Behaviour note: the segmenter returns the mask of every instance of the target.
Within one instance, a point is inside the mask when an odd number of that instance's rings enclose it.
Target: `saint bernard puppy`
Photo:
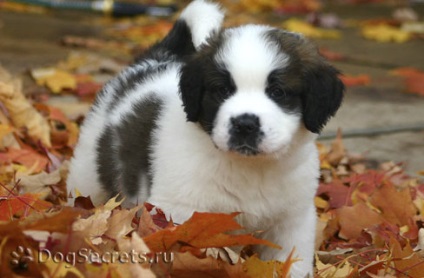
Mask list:
[[[195,212],[243,212],[237,220],[249,231],[262,231],[262,237],[280,245],[283,249],[274,249],[261,246],[257,247],[262,259],[284,260],[293,249],[300,260],[292,266],[292,277],[312,276],[316,217],[314,200],[319,178],[319,158],[314,140],[329,118],[334,115],[341,103],[344,87],[338,76],[338,72],[320,56],[315,45],[301,35],[267,26],[249,25],[225,29],[220,27],[225,16],[217,4],[199,0],[191,3],[183,12],[168,35],[102,89],[85,120],[71,165],[67,183],[69,191],[74,195],[75,189],[91,197],[94,203],[98,204],[119,193],[125,195],[127,204],[149,202],[161,208],[177,223],[185,221]]]

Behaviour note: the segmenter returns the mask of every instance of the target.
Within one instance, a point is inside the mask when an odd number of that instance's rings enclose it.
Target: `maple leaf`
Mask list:
[[[234,219],[239,213],[226,214],[216,213],[201,213],[195,212],[189,220],[179,226],[162,230],[143,238],[146,243],[152,251],[158,252],[171,250],[178,243],[183,243],[189,246],[197,248],[218,247],[223,247],[239,245],[262,244],[267,245],[271,247],[278,248],[278,245],[277,245],[265,240],[259,239],[247,234],[241,235],[233,235],[223,233],[243,229]]]
[[[9,196],[0,196],[0,221],[10,221],[16,218],[25,217],[34,211],[37,212],[43,211],[53,206],[48,202],[39,199],[39,194],[34,194],[28,193],[21,195],[15,195],[14,193],[10,192]]]
[[[413,250],[408,243],[402,250],[400,243],[393,238],[390,241],[390,248],[393,262],[395,266],[397,274],[402,274],[408,277],[421,277],[424,272],[424,259],[418,256]]]
[[[339,221],[340,227],[339,237],[346,239],[354,239],[358,238],[361,234],[363,230],[377,224],[381,223],[384,219],[376,212],[370,209],[366,204],[362,203],[358,203],[351,207],[344,206],[337,209],[336,213]]]
[[[411,194],[408,188],[399,191],[390,183],[383,183],[371,196],[370,201],[374,207],[378,208],[381,212],[382,216],[389,222],[401,226],[408,225],[410,220],[417,214],[417,210],[413,204]]]

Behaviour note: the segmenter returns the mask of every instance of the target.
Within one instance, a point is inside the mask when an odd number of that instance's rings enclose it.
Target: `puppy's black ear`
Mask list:
[[[304,90],[302,95],[303,109],[303,120],[306,128],[313,133],[319,133],[330,118],[330,117],[334,115],[340,106],[343,98],[344,85],[338,77],[339,71],[325,62],[306,73]]]
[[[180,92],[183,104],[184,110],[187,116],[187,121],[195,122],[198,121],[201,108],[201,103],[203,98],[204,88],[204,80],[201,62],[194,59],[182,67],[181,72],[180,83],[179,81]]]

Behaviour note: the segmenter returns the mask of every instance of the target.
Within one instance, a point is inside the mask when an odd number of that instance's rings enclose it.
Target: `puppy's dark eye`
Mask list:
[[[223,100],[227,99],[232,95],[233,91],[229,88],[224,86],[222,86],[214,88],[214,93],[217,98]]]
[[[288,95],[287,93],[284,89],[277,87],[271,87],[266,90],[267,95],[271,98],[275,100],[280,100],[285,98],[289,96]]]

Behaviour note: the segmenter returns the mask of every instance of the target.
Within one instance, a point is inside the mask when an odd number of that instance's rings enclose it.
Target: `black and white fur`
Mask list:
[[[90,195],[96,205],[119,193],[124,193],[128,202],[137,203],[147,201],[161,208],[177,222],[184,222],[194,211],[229,212],[242,211],[239,222],[250,231],[263,231],[262,237],[283,246],[282,250],[258,247],[262,258],[284,260],[294,247],[296,256],[302,259],[292,267],[292,277],[303,277],[312,273],[316,217],[313,199],[318,185],[319,169],[318,153],[314,141],[327,120],[334,115],[342,100],[343,86],[337,76],[338,72],[319,55],[315,46],[301,35],[266,26],[249,25],[221,30],[223,14],[218,5],[204,1],[193,1],[183,12],[166,38],[152,48],[134,64],[105,86],[98,96],[81,129],[81,135],[72,160],[67,185],[72,194],[76,188],[84,195]]]

